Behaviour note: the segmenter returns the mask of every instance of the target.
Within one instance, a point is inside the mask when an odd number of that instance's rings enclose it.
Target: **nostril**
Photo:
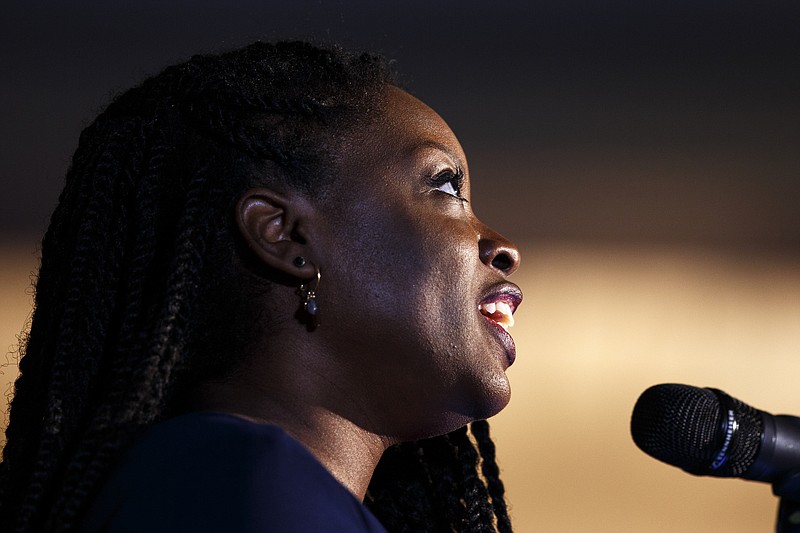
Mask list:
[[[482,235],[479,239],[478,244],[480,259],[483,264],[501,273],[506,276],[510,275],[518,268],[520,259],[519,252],[514,244],[500,235],[486,227],[482,226]]]
[[[508,271],[513,265],[513,260],[510,255],[504,252],[499,253],[492,259],[491,264],[493,267],[504,272]]]

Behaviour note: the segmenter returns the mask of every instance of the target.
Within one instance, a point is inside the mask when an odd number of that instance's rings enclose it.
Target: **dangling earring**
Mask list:
[[[315,266],[315,278],[313,282],[313,287],[302,284],[299,287],[297,292],[301,296],[304,310],[309,316],[314,327],[319,326],[319,307],[316,300],[316,290],[318,289],[321,278],[321,276],[319,268]]]

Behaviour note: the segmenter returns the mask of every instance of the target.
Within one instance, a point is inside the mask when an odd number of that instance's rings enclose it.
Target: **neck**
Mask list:
[[[276,390],[274,381],[267,386],[241,375],[223,383],[206,384],[197,390],[196,401],[192,401],[191,408],[197,410],[213,410],[237,415],[257,423],[268,423],[280,427],[311,452],[315,457],[337,480],[360,500],[364,499],[371,477],[382,454],[391,443],[385,438],[363,429],[347,418],[313,401],[313,397],[304,395],[299,389],[285,385]]]

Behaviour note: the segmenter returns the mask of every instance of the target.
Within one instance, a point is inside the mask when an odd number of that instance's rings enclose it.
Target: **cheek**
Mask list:
[[[504,407],[509,398],[509,385],[503,369],[491,353],[483,318],[477,311],[481,268],[476,237],[468,222],[433,216],[409,216],[408,212],[389,214],[382,216],[358,217],[357,232],[336,247],[334,280],[329,283],[333,316],[328,315],[341,349],[351,351],[350,357],[363,377],[359,382],[375,385],[370,392],[387,411],[397,409],[395,420],[408,420],[409,427],[427,426],[432,434],[454,429],[469,420],[491,416]]]
[[[375,304],[382,302],[387,306],[404,304],[409,305],[416,301],[421,305],[420,295],[446,285],[454,264],[453,240],[440,235],[435,219],[418,211],[410,210],[404,205],[403,209],[393,209],[389,206],[379,210],[372,205],[361,209],[355,208],[348,216],[347,227],[333,237],[338,240],[332,247],[335,255],[329,260],[335,263],[342,279],[359,285]]]
[[[407,312],[407,317],[415,321],[414,325],[418,333],[430,342],[434,342],[438,339],[449,344],[437,348],[451,347],[455,340],[448,338],[466,324],[471,313],[476,309],[474,284],[476,275],[475,268],[478,260],[476,239],[472,239],[464,223],[455,223],[448,219],[430,217],[425,225],[413,220],[402,226],[403,230],[392,235],[390,249],[384,261],[384,268],[391,273],[391,278],[386,280],[393,296]]]
[[[425,244],[426,238],[418,225],[404,213],[393,213],[388,209],[376,210],[373,205],[353,205],[341,222],[329,228],[326,245],[327,257],[322,259],[327,271],[328,291],[320,290],[320,303],[335,313],[336,326],[366,332],[385,338],[390,335],[413,336],[415,316],[424,309],[425,303],[419,296],[431,291],[430,278],[426,273],[430,270],[429,264],[435,261]],[[359,342],[370,342],[366,335],[359,335]]]
[[[505,371],[505,351],[491,332],[484,318],[478,311],[478,303],[482,297],[485,272],[479,257],[477,240],[471,228],[465,224],[439,225],[439,231],[423,241],[425,251],[421,260],[417,282],[422,289],[414,293],[418,301],[415,305],[416,335],[425,340],[428,350],[424,356],[428,358],[419,365],[436,377],[437,387],[432,394],[440,394],[439,400],[451,413],[460,414],[470,418],[486,418],[495,414],[505,407],[510,399],[510,384]]]
[[[478,303],[483,297],[487,281],[486,268],[480,260],[477,238],[471,226],[464,223],[443,226],[438,238],[431,238],[427,244],[432,247],[431,255],[437,257],[437,262],[430,267],[436,274],[431,281],[435,289],[422,295],[426,299],[425,307],[436,312],[429,315],[426,332],[433,345],[439,370],[451,385],[450,408],[471,418],[487,418],[496,414],[510,402],[510,384],[506,373],[505,350],[494,335],[492,328],[478,310]]]

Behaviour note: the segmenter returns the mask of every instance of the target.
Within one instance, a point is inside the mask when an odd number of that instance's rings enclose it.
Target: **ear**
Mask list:
[[[301,279],[313,277],[315,273],[314,267],[308,256],[307,234],[308,216],[311,211],[311,206],[305,198],[298,194],[284,194],[265,188],[255,188],[247,191],[239,200],[236,207],[236,218],[239,231],[251,250],[266,265],[279,271]],[[295,262],[296,257],[303,257],[307,259],[304,265],[298,266]]]

